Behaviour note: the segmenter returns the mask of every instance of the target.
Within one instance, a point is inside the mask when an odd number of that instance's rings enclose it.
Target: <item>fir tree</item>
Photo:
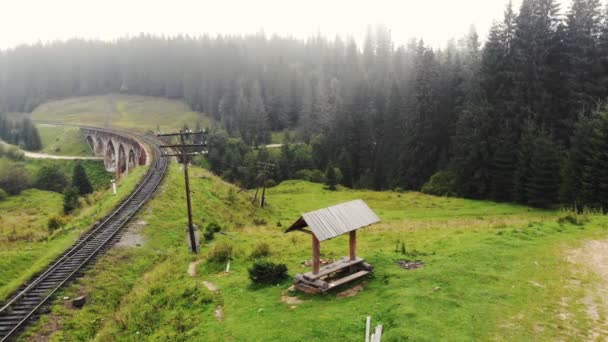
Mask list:
[[[69,214],[79,207],[78,196],[79,190],[75,187],[69,187],[64,191],[63,202],[63,210],[64,214]]]
[[[327,167],[325,176],[326,178],[326,186],[327,184],[329,190],[336,190],[337,182],[338,184],[337,178],[334,167],[333,166],[331,162],[329,162]]]
[[[499,201],[511,201],[513,198],[514,178],[516,159],[517,161],[516,150],[513,134],[510,129],[505,128],[497,140],[496,148],[494,152],[492,166],[492,178],[490,196],[493,199]]]
[[[560,166],[560,159],[559,152],[554,141],[551,140],[548,135],[541,133],[534,141],[534,147],[531,160],[530,171],[530,177],[526,183],[526,192],[528,203],[534,206],[545,208],[557,203],[559,198],[560,178],[559,172]]]
[[[78,195],[85,195],[93,192],[93,188],[89,180],[85,170],[81,163],[76,163],[73,170],[72,182],[72,186],[78,190]]]
[[[532,176],[531,166],[535,147],[534,145],[536,136],[535,131],[535,126],[531,121],[527,121],[519,143],[517,161],[514,182],[514,199],[520,203],[528,203],[528,183]]]
[[[342,149],[338,157],[338,165],[340,170],[342,174],[342,178],[341,182],[344,186],[352,188],[353,186],[353,182],[352,165],[350,157],[346,149]]]

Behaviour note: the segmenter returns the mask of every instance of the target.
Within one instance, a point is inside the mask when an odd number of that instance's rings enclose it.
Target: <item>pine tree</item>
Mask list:
[[[528,202],[531,205],[543,208],[547,208],[557,203],[559,198],[560,180],[559,170],[560,168],[560,159],[559,152],[554,141],[551,140],[548,135],[541,133],[534,141],[534,149],[532,155],[530,169],[530,177],[526,183],[526,191]]]
[[[333,165],[330,161],[327,166],[325,177],[326,177],[326,184],[328,187],[328,189],[333,191],[336,190],[337,183],[337,177]]]
[[[507,128],[503,128],[503,131],[497,139],[496,148],[494,152],[492,166],[492,176],[490,195],[491,198],[498,201],[509,201],[513,200],[514,181],[515,166],[517,158],[516,154],[516,145],[513,143],[514,139],[512,131]]]
[[[54,166],[43,166],[37,171],[34,182],[34,187],[38,189],[57,192],[62,193],[68,185],[68,180],[65,175],[58,167]]]
[[[535,131],[535,126],[529,119],[524,126],[524,129],[519,144],[517,160],[514,183],[514,199],[520,203],[528,203],[529,198],[527,188],[528,190],[528,183],[532,176],[531,164],[532,164],[533,155],[535,148],[534,144],[536,136]]]
[[[460,195],[472,198],[485,198],[489,193],[492,168],[492,148],[490,139],[492,134],[491,126],[492,122],[489,115],[487,105],[481,105],[469,104],[460,117],[456,125],[455,135],[452,138],[452,156],[449,168],[453,171],[456,176],[456,186]]]
[[[93,188],[89,180],[85,170],[81,163],[76,163],[73,170],[72,182],[72,186],[78,190],[78,195],[85,195],[93,192]]]
[[[79,207],[78,196],[79,190],[75,187],[69,187],[64,191],[63,202],[63,210],[64,214],[69,214]]]
[[[342,178],[341,183],[345,186],[351,188],[353,187],[353,180],[352,165],[350,157],[346,149],[342,149],[338,157],[338,162],[339,168],[342,174]]]

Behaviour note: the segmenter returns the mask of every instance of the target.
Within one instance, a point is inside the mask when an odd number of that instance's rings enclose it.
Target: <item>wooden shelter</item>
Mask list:
[[[371,272],[372,266],[356,255],[356,230],[380,221],[377,215],[367,206],[365,202],[359,199],[303,214],[292,226],[284,232],[300,231],[312,235],[312,271],[296,275],[294,285],[298,290],[309,293],[315,293],[324,292],[343,284],[364,276]],[[349,255],[331,264],[320,267],[320,242],[342,235],[349,233]]]

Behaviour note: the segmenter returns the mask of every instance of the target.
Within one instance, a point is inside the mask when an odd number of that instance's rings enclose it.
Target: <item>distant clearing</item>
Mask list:
[[[204,128],[210,124],[209,116],[192,111],[185,103],[181,101],[152,97],[116,94],[109,95],[79,97],[45,103],[33,111],[32,116],[34,120],[58,122],[105,127],[125,128],[142,132],[150,130],[155,131],[158,125],[162,131],[172,130],[180,128],[187,123],[192,129],[199,120]]]
[[[92,156],[93,154],[91,149],[85,142],[78,128],[72,127],[55,126],[47,125],[38,125],[37,127],[41,138],[43,149],[39,152],[48,154],[64,156]]]

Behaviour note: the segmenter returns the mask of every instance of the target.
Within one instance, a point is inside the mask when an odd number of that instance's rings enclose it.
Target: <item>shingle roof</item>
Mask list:
[[[324,241],[349,232],[355,230],[359,229],[380,221],[379,217],[370,209],[363,200],[356,200],[321,209],[303,214],[292,226],[285,231],[286,233],[291,231],[300,229],[308,226],[319,241]]]

